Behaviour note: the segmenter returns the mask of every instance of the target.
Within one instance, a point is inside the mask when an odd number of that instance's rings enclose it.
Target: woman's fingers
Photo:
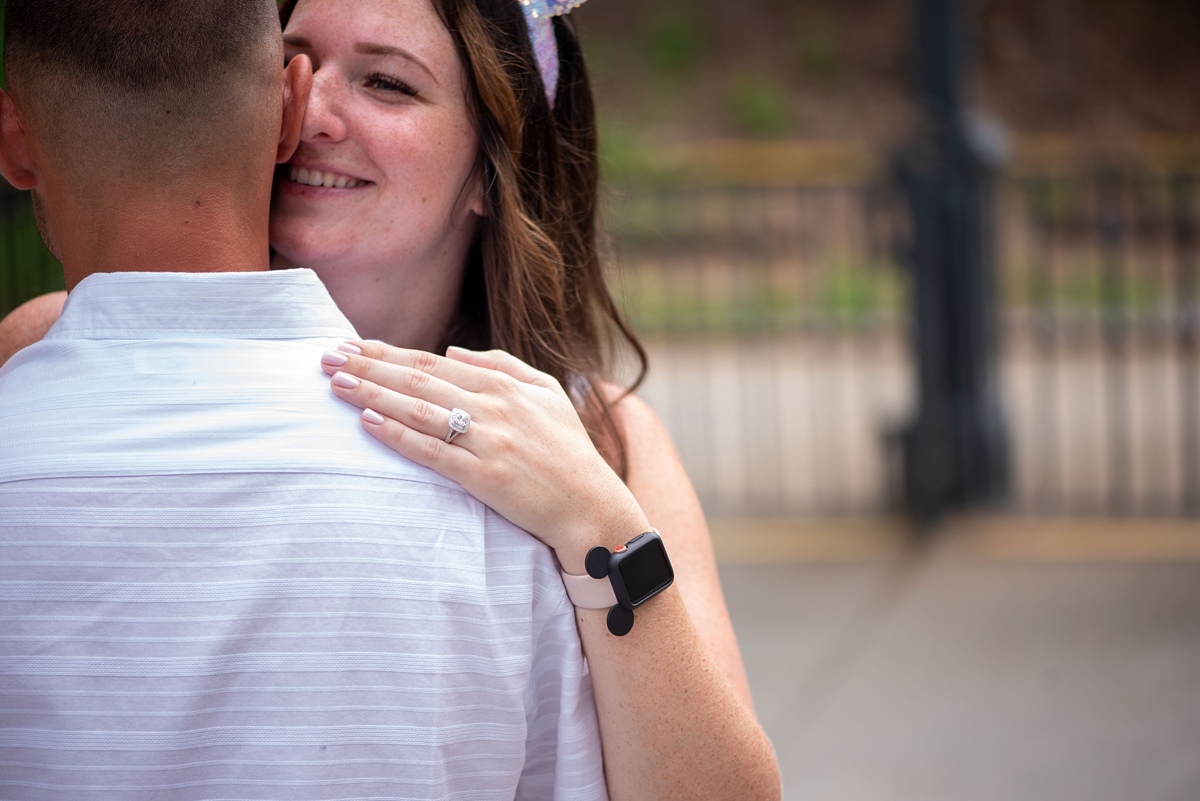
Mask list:
[[[355,355],[341,351],[326,351],[321,358],[322,369],[329,375],[342,373],[396,393],[423,400],[448,409],[468,403],[472,395],[469,390],[453,382],[412,366],[396,364],[361,355]]]
[[[336,351],[327,351],[322,358],[322,367],[328,375],[343,372],[403,394],[424,399],[447,408],[477,403],[480,396],[511,401],[524,394],[522,384],[566,396],[563,388],[554,377],[540,371],[502,350],[479,352],[451,346],[445,358],[423,351],[393,347],[382,343],[366,341],[343,342]]]
[[[341,344],[337,352],[350,356],[360,356],[369,361],[373,360],[382,363],[418,371],[435,377],[471,392],[479,392],[487,389],[489,380],[488,372],[472,365],[448,359],[426,351],[394,347],[383,343],[371,341],[352,341]]]
[[[522,382],[550,389],[560,389],[558,382],[551,376],[538,370],[504,350],[475,351],[453,346],[447,349],[447,360],[501,372]]]
[[[479,459],[468,450],[457,445],[444,442],[444,438],[433,436],[407,426],[368,407],[362,411],[361,418],[364,429],[385,445],[413,462],[432,469],[446,478],[462,483],[477,472]],[[462,438],[472,433],[468,431]]]
[[[419,397],[403,394],[344,372],[336,372],[332,378],[331,385],[335,394],[358,408],[375,412],[399,423],[406,428],[428,436],[444,439],[450,431],[449,419],[452,409],[457,406],[446,407]],[[456,445],[466,445],[465,437],[461,442],[456,439]]]

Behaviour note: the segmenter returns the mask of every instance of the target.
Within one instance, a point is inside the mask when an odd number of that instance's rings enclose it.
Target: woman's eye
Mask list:
[[[367,79],[367,85],[371,88],[391,92],[398,92],[410,97],[415,97],[419,92],[403,81],[378,73],[370,75]]]

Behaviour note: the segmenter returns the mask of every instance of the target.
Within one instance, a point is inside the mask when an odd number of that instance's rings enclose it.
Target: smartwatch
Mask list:
[[[611,552],[601,546],[590,549],[585,560],[587,575],[574,575],[563,572],[562,577],[569,597],[575,606],[583,608],[609,608],[608,628],[613,635],[622,636],[632,629],[633,621],[633,610],[673,584],[674,573],[659,532],[651,530],[639,535]]]

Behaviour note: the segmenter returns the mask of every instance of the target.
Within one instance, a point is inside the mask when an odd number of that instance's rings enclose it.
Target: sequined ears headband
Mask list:
[[[586,0],[520,0],[529,29],[530,35],[549,103],[553,107],[555,101],[557,84],[559,75],[559,55],[552,22],[553,17],[565,15],[581,5]]]

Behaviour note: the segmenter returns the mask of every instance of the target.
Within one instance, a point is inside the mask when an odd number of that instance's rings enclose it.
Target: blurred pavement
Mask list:
[[[931,548],[915,553],[904,547],[900,529],[888,524],[808,524],[795,531],[758,524],[713,524],[723,582],[745,659],[759,717],[776,746],[783,772],[786,801],[1036,801],[1195,801],[1200,798],[1200,524],[1040,523],[1003,519],[955,524]]]

